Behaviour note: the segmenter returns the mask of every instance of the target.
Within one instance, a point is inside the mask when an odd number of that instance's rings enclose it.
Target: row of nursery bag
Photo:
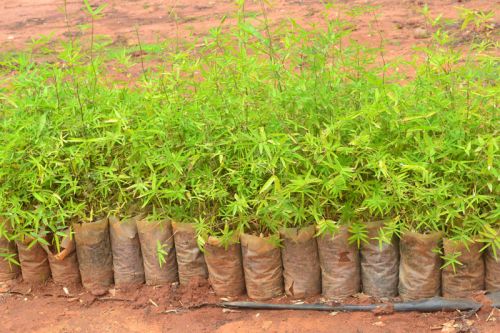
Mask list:
[[[223,245],[216,237],[209,237],[205,243],[203,251],[199,248],[194,224],[147,221],[144,214],[121,221],[114,216],[91,223],[74,224],[74,239],[68,231],[56,248],[48,242],[39,242],[29,239],[10,241],[4,237],[0,237],[0,252],[4,253],[0,265],[0,281],[16,278],[20,269],[16,263],[16,244],[23,278],[28,283],[44,283],[51,275],[55,283],[64,284],[82,282],[85,288],[97,295],[105,293],[114,283],[118,288],[145,283],[152,285],[179,282],[186,285],[194,277],[208,278],[216,294],[223,296],[238,296],[247,293],[250,298],[258,300],[270,299],[283,293],[294,298],[303,298],[320,294],[328,298],[344,298],[360,292],[376,297],[394,297],[399,294],[402,299],[409,300],[431,297],[442,294],[446,297],[466,297],[477,290],[500,291],[500,262],[493,247],[483,248],[483,242],[466,243],[444,238],[440,232],[425,234],[407,232],[382,243],[377,235],[383,223],[370,223],[367,228],[368,240],[361,242],[359,247],[351,242],[348,227],[342,227],[334,234],[326,233],[317,237],[315,226],[281,229],[278,243],[271,238],[243,233]]]

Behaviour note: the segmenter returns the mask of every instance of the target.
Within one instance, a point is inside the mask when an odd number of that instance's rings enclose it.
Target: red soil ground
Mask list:
[[[142,332],[207,332],[230,333],[265,332],[340,332],[344,333],[379,332],[497,332],[500,327],[500,310],[485,307],[477,315],[457,312],[419,313],[338,313],[303,311],[264,311],[256,310],[244,311],[226,310],[216,305],[222,301],[212,293],[207,283],[197,281],[186,288],[171,286],[157,288],[144,286],[127,290],[112,290],[110,294],[104,297],[96,298],[87,293],[80,287],[67,287],[67,294],[63,289],[50,283],[46,286],[33,288],[19,282],[9,288],[0,288],[0,332],[67,333],[72,332],[109,333]],[[360,294],[360,297],[346,300],[351,303],[369,303],[373,301]],[[278,303],[292,302],[283,297],[272,301]],[[306,302],[317,302],[319,299],[311,299]]]
[[[34,289],[17,283],[14,287],[0,286],[0,333],[29,332],[60,333],[73,332],[154,332],[214,332],[225,333],[250,332],[500,332],[500,311],[485,311],[467,318],[458,313],[443,313],[425,314],[415,313],[380,315],[369,313],[341,313],[335,314],[305,311],[300,312],[286,311],[255,311],[227,312],[213,305],[219,301],[206,285],[198,285],[188,289],[142,287],[138,290],[120,291],[103,299],[94,299],[79,287],[69,288],[67,295],[62,288],[51,285]],[[166,38],[185,38],[191,36],[203,36],[209,28],[217,26],[224,15],[233,13],[236,8],[233,0],[115,0],[99,1],[91,0],[92,4],[108,2],[105,16],[96,23],[96,33],[109,35],[117,42],[130,45],[137,44],[136,26],[144,43]],[[383,41],[386,59],[411,56],[414,47],[429,42],[428,34],[432,29],[421,14],[423,6],[427,4],[434,18],[440,14],[449,18],[458,18],[457,6],[486,11],[497,9],[500,2],[495,0],[340,0],[328,13],[346,18],[346,10],[376,5],[376,11],[349,18],[355,25],[354,37],[364,43],[377,47]],[[0,50],[12,50],[25,48],[30,40],[43,34],[58,37],[67,36],[62,0],[2,0],[0,4]],[[324,7],[321,0],[274,0],[268,12],[269,19],[275,23],[289,16],[306,25],[312,24],[321,17]],[[71,26],[88,23],[88,19],[81,10],[83,4],[81,0],[68,0],[68,14]],[[260,10],[258,2],[249,1],[246,10],[257,14]],[[464,38],[470,33],[464,30]],[[285,298],[277,302],[288,302]],[[495,23],[498,28],[498,15]]]
[[[270,21],[274,23],[287,18],[292,18],[306,26],[322,20],[325,9],[324,3],[336,4],[328,12],[331,17],[341,17],[354,23],[355,29],[353,36],[359,41],[378,47],[383,39],[387,59],[411,55],[415,46],[429,42],[428,33],[432,31],[432,27],[426,23],[422,11],[424,5],[428,5],[432,18],[442,14],[444,18],[458,18],[460,7],[484,11],[495,11],[500,3],[498,0],[339,0],[335,1],[315,0],[271,0],[271,7],[266,11]],[[209,28],[216,27],[224,15],[232,16],[236,9],[235,0],[105,0],[90,0],[92,4],[109,4],[104,12],[104,17],[96,22],[96,33],[108,35],[120,43],[137,44],[136,27],[143,42],[151,42],[168,38],[184,38],[190,36],[204,36]],[[42,34],[57,37],[68,36],[63,8],[64,0],[0,0],[0,46],[5,49],[16,49],[24,46],[32,39],[38,37]],[[88,23],[89,19],[82,9],[83,0],[67,0],[67,9],[69,22],[72,27]],[[245,6],[247,12],[262,17],[259,1],[249,0]],[[354,17],[354,12],[362,12],[370,8],[367,13]],[[458,25],[449,27],[458,29]],[[498,23],[498,15],[494,18]],[[351,10],[351,15],[346,13]]]

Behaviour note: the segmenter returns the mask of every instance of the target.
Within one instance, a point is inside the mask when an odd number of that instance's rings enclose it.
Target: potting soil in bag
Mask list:
[[[496,249],[497,258],[495,258],[493,251],[490,246],[485,253],[485,287],[487,291],[491,292],[500,291],[500,249]]]
[[[460,253],[457,259],[462,265],[455,265],[455,271],[452,265],[448,265],[442,269],[442,289],[444,297],[455,298],[469,297],[474,291],[484,290],[484,279],[485,275],[484,262],[480,251],[482,244],[478,242],[473,242],[468,245],[468,249],[463,242],[446,239],[444,241],[444,254],[447,255]]]
[[[18,261],[17,251],[16,247],[15,242],[9,240],[1,236],[0,237],[0,282],[3,282],[11,280],[16,279],[19,274],[20,270],[19,266],[17,264],[10,262],[7,258],[7,256],[13,256],[12,258],[17,261]]]
[[[98,296],[105,294],[113,283],[113,260],[110,240],[108,219],[106,218],[95,222],[78,224],[74,224],[76,246],[77,254],[81,276],[83,286],[93,294]]]
[[[209,274],[209,280],[212,287],[217,295],[229,297],[242,295],[245,290],[245,283],[243,271],[241,251],[241,247],[236,239],[226,247],[222,246],[217,238],[210,236],[205,245],[205,258]]]
[[[122,287],[141,284],[145,283],[145,278],[143,262],[137,226],[137,221],[143,219],[145,215],[139,215],[132,218],[121,220],[115,217],[109,217],[110,227],[111,244],[113,255],[113,261],[114,279],[116,287]]]
[[[436,232],[429,234],[421,234],[413,232],[406,232],[401,236],[400,243],[399,289],[400,297],[404,300],[414,300],[439,296],[441,288],[441,268],[442,263],[439,253],[436,253],[432,250],[440,248],[442,239],[442,233]]]
[[[69,229],[65,231],[66,236],[62,240],[60,246],[60,252],[57,252],[52,248],[46,245],[41,245],[47,254],[52,275],[53,280],[56,284],[63,285],[75,284],[81,282],[79,267],[77,258],[75,241],[71,238]]]
[[[281,250],[283,265],[284,281],[285,293],[289,296],[296,298],[303,298],[321,294],[321,272],[317,244],[315,237],[315,225],[300,229],[294,228],[284,228],[280,230],[280,235],[283,241],[283,246]]]
[[[172,283],[178,281],[178,272],[176,258],[176,251],[175,249],[171,221],[160,221],[151,222],[146,219],[137,221],[137,227],[141,246],[141,250],[143,259],[146,284],[151,285],[160,285]],[[158,250],[159,246],[164,253],[163,258],[164,262],[160,264],[160,260]]]
[[[207,268],[203,254],[197,245],[195,228],[193,224],[172,222],[178,267],[179,278],[180,284],[187,285],[191,279],[197,277],[206,279],[208,276]]]
[[[39,243],[34,243],[30,248],[29,246],[32,240],[26,239],[23,241],[16,241],[20,261],[23,280],[28,283],[38,284],[43,283],[49,279],[51,275],[51,273],[47,255]]]
[[[364,293],[376,297],[392,297],[397,296],[398,290],[399,254],[399,249],[397,244],[397,240],[394,236],[389,244],[383,242],[381,247],[379,241],[373,238],[378,236],[379,229],[384,225],[381,223],[371,223],[367,226],[369,239],[368,243],[363,242],[361,245],[361,268],[362,288]]]
[[[282,270],[281,253],[280,249],[271,243],[268,238],[264,238],[252,235],[242,234],[241,238],[242,256],[246,287],[248,296],[253,299],[258,300],[266,300],[283,294],[283,281]]]
[[[321,264],[322,288],[322,293],[325,298],[344,298],[358,293],[360,289],[360,267],[359,252],[355,244],[349,244],[349,236],[348,228],[343,225],[335,235],[325,234],[317,238],[320,266]]]

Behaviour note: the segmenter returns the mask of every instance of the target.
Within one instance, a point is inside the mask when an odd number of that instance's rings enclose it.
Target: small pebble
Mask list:
[[[419,27],[414,30],[414,37],[417,39],[422,39],[429,38],[430,36],[429,32],[424,28]]]

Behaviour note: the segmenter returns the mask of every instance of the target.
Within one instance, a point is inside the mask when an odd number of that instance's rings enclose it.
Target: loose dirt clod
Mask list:
[[[414,37],[417,39],[425,39],[430,37],[430,34],[427,29],[419,27],[414,30]]]
[[[385,304],[383,304],[376,307],[372,312],[375,315],[389,315],[394,313],[394,308],[393,304],[389,303]]]
[[[480,291],[473,294],[472,298],[477,302],[481,303],[482,305],[479,311],[482,313],[491,313],[491,312],[493,308],[492,306],[493,304],[492,300],[485,295],[485,293]]]
[[[187,285],[181,285],[177,293],[180,295],[179,301],[184,308],[190,308],[197,307],[202,305],[211,304],[216,304],[217,298],[211,289],[210,285],[207,279],[196,277],[191,279]]]

